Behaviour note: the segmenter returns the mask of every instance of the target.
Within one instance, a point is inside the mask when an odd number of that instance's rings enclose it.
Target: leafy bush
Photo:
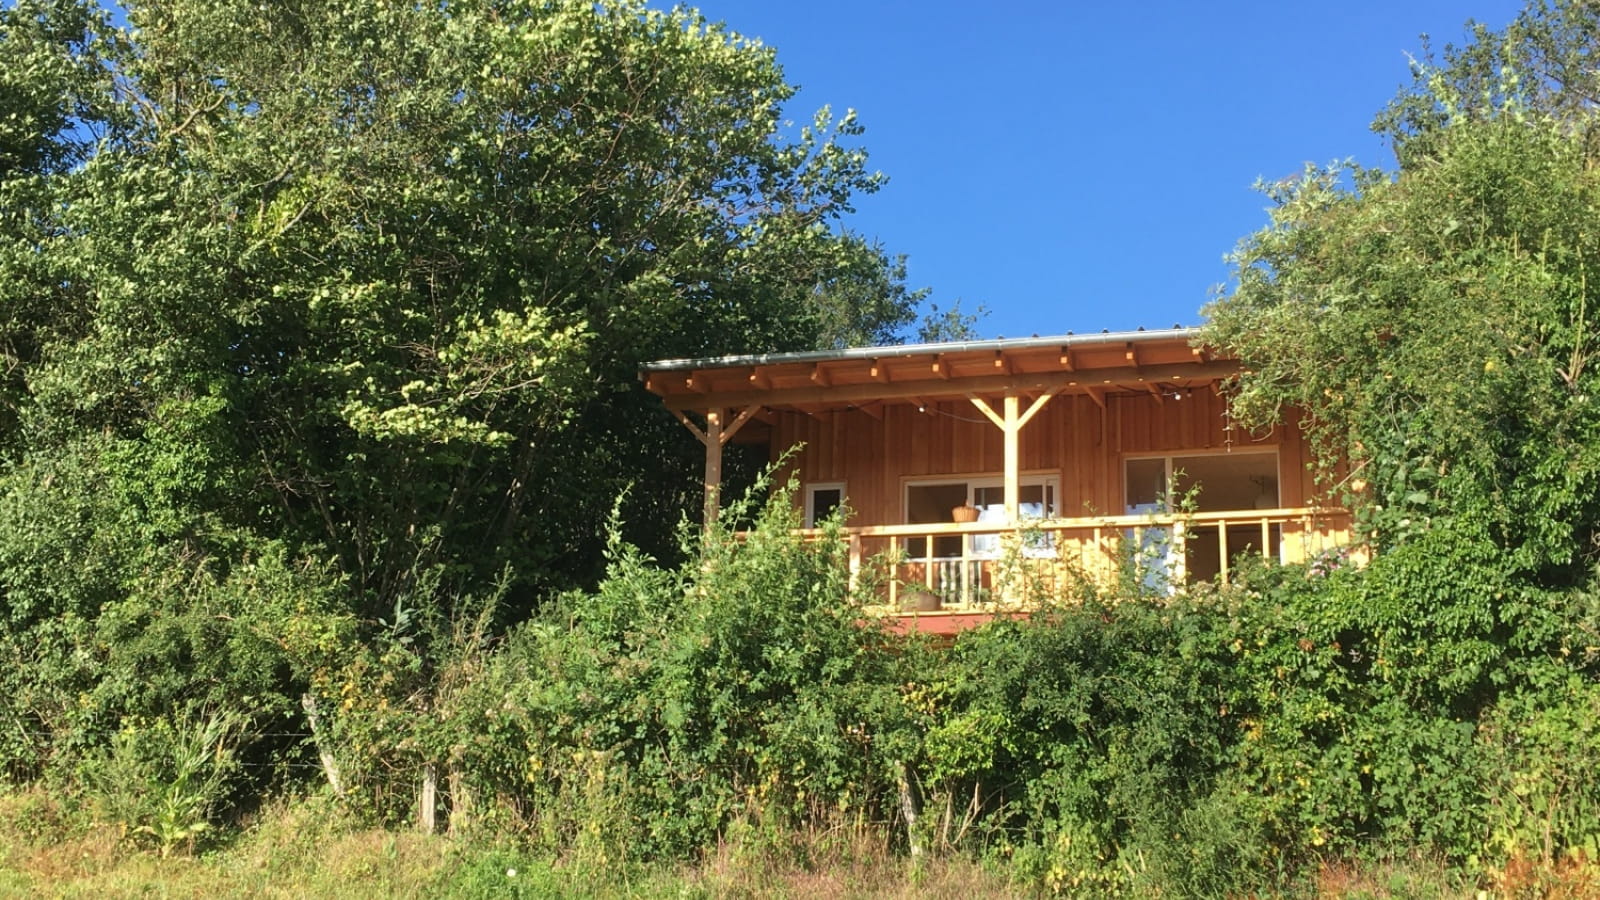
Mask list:
[[[739,822],[767,827],[793,823],[815,809],[876,809],[889,776],[886,756],[900,739],[900,671],[904,662],[851,598],[847,556],[834,524],[823,539],[808,543],[790,534],[798,524],[788,492],[779,492],[761,507],[750,532],[737,537],[724,526],[704,535],[685,529],[683,539],[701,550],[679,567],[664,570],[613,535],[609,573],[596,592],[567,594],[549,612],[514,631],[456,713],[468,738],[463,757],[479,790],[518,797],[525,822],[540,839],[607,857],[679,855],[710,846],[716,835]],[[724,519],[737,522],[744,511],[736,506]]]
[[[87,759],[80,766],[80,776],[105,816],[124,827],[125,832],[154,844],[164,857],[179,848],[192,848],[197,838],[210,827],[226,795],[229,779],[238,765],[233,751],[238,742],[238,721],[227,714],[197,712],[151,720],[127,719],[103,754]]]

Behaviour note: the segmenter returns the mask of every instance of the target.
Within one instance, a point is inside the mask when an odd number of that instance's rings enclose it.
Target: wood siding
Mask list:
[[[1108,393],[1103,407],[1087,394],[1055,396],[1020,432],[1020,470],[1026,475],[1052,474],[1060,477],[1060,513],[1066,517],[1122,513],[1124,459],[1133,454],[1277,450],[1279,501],[1284,508],[1314,505],[1319,501],[1304,439],[1292,425],[1261,436],[1230,425],[1224,400],[1210,387],[1198,386],[1159,398],[1149,393]],[[796,446],[788,468],[803,483],[844,482],[853,525],[897,524],[904,521],[903,498],[905,482],[942,476],[998,475],[1003,469],[1002,432],[968,401],[946,400],[924,404],[897,404],[808,414],[784,410],[774,414],[771,447],[774,459]]]

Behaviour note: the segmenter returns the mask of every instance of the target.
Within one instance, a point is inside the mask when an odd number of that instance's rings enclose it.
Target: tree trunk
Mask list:
[[[318,753],[323,772],[335,796],[342,799],[344,795],[344,785],[340,771],[325,732],[322,727],[316,699],[312,693],[307,692],[302,695],[302,706],[306,714],[313,741]]]

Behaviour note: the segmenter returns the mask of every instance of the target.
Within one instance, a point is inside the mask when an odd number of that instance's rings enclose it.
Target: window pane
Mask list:
[[[842,491],[838,488],[815,489],[812,494],[812,503],[813,515],[811,524],[825,520],[837,510],[842,503]]]
[[[907,486],[907,524],[947,523],[953,521],[952,510],[967,504],[968,486],[966,482]],[[933,539],[932,554],[937,557],[960,557],[960,537],[952,535],[944,535]],[[911,557],[923,557],[929,550],[926,540],[919,538],[906,538],[905,549]]]
[[[1280,505],[1277,472],[1277,455],[1273,453],[1246,452],[1172,458],[1176,495],[1191,497],[1198,512],[1233,510],[1275,508]]]
[[[1129,459],[1126,463],[1126,512],[1153,512],[1164,499],[1166,492],[1166,467],[1164,458],[1149,458],[1145,459]]]
[[[912,485],[907,488],[907,524],[941,523],[952,521],[951,509],[965,505],[967,500],[967,485],[963,483]]]

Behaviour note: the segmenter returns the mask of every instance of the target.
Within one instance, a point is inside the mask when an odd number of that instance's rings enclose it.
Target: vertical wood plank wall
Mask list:
[[[1230,430],[1223,399],[1209,388],[1196,388],[1180,398],[1125,393],[1107,395],[1104,409],[1087,395],[1056,396],[1021,432],[1020,465],[1023,474],[1058,474],[1063,516],[1119,514],[1123,511],[1123,460],[1129,455],[1161,452],[1278,449],[1280,502],[1285,508],[1315,504],[1316,489],[1305,441],[1297,428],[1285,425],[1267,434],[1252,434],[1237,426]],[[788,448],[803,444],[789,464],[801,482],[844,482],[849,505],[856,513],[850,524],[893,524],[903,522],[902,485],[906,480],[950,475],[999,474],[1003,466],[1002,433],[967,401],[946,401],[928,405],[925,413],[909,403],[882,407],[880,418],[858,409],[811,414],[779,412],[773,426],[772,449],[774,460]]]

